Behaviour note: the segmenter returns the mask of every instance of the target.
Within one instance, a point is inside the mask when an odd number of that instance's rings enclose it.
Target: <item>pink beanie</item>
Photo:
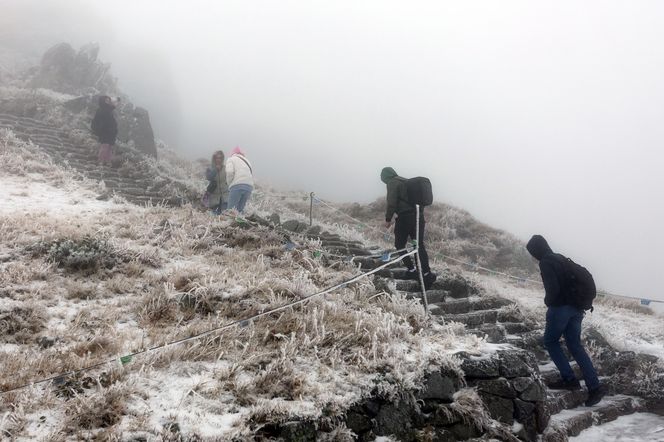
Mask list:
[[[237,154],[244,155],[244,153],[239,146],[237,146],[231,151],[231,155],[235,155]]]

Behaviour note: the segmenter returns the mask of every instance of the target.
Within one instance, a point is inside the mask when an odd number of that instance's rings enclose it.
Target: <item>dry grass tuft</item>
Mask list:
[[[178,308],[177,304],[166,292],[165,286],[160,286],[151,293],[143,297],[142,301],[138,305],[136,313],[140,321],[144,327],[168,325],[175,321],[178,316]]]
[[[76,433],[82,429],[88,430],[108,428],[118,424],[127,412],[127,403],[132,391],[127,385],[114,385],[106,389],[101,388],[90,395],[78,395],[66,403],[65,410],[66,419],[65,426],[71,434]]]
[[[11,308],[8,310],[0,311],[0,336],[4,342],[20,344],[26,344],[34,341],[35,336],[46,328],[46,313],[41,307],[26,305]]]
[[[75,299],[82,300],[93,299],[97,297],[100,293],[96,286],[90,283],[79,281],[81,280],[70,279],[66,279],[64,284],[66,292],[65,297],[68,299]]]

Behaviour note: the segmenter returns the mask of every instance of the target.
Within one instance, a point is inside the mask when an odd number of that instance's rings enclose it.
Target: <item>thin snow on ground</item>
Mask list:
[[[0,211],[3,215],[16,214],[32,215],[39,214],[45,214],[49,216],[55,216],[74,215],[78,217],[93,213],[98,213],[115,205],[111,202],[95,200],[92,192],[77,186],[71,186],[63,189],[42,181],[37,173],[28,177],[8,176],[2,177],[2,198],[0,198]]]
[[[655,414],[647,413],[637,413],[620,417],[614,421],[598,426],[592,427],[584,431],[578,436],[569,438],[570,441],[577,442],[594,442],[598,441],[607,442],[660,442],[664,441],[664,417]]]

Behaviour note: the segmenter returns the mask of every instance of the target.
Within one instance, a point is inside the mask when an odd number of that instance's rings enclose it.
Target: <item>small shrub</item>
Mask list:
[[[38,253],[46,254],[47,258],[58,265],[58,267],[71,271],[94,272],[100,269],[111,269],[124,260],[122,256],[116,252],[106,239],[101,239],[88,236],[76,240],[70,239],[59,239],[49,242],[43,242],[38,244],[35,249]]]

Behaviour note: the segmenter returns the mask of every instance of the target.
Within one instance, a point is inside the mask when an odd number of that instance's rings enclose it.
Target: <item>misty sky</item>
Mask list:
[[[405,176],[423,175],[432,178],[436,199],[464,208],[486,223],[510,231],[525,240],[533,233],[542,233],[555,249],[590,267],[600,287],[635,296],[664,299],[663,240],[660,230],[664,223],[664,123],[664,3],[655,1],[422,1],[358,0],[161,1],[0,0],[6,15],[0,19],[1,37],[38,53],[55,42],[66,40],[77,46],[91,40],[101,43],[101,58],[112,63],[122,89],[150,111],[157,134],[188,158],[208,157],[214,149],[245,148],[260,181],[281,188],[308,190],[333,200],[367,202],[385,194],[378,171],[388,164]]]

